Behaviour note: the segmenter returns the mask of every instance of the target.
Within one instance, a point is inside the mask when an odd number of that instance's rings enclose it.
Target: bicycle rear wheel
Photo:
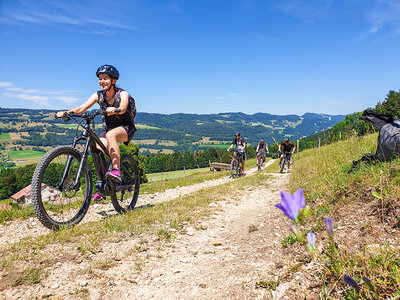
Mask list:
[[[92,193],[92,182],[91,173],[89,168],[86,164],[83,168],[81,178],[76,186],[75,183],[82,158],[82,154],[77,150],[71,147],[65,146],[61,146],[53,149],[46,153],[37,165],[32,178],[31,188],[32,192],[32,205],[36,215],[40,222],[49,229],[59,229],[63,227],[72,227],[81,221],[88,209]]]
[[[132,157],[128,155],[121,156],[120,162],[121,182],[115,183],[115,190],[111,197],[111,200],[115,210],[119,213],[123,213],[134,208],[138,199],[140,183],[140,177],[139,172],[136,161]]]

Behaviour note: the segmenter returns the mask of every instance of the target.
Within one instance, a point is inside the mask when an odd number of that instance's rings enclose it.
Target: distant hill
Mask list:
[[[233,139],[234,132],[239,131],[241,135],[247,138],[250,143],[256,143],[262,138],[266,139],[269,143],[273,143],[273,138],[280,140],[287,137],[295,139],[314,134],[332,127],[337,123],[345,119],[345,115],[329,115],[323,114],[307,113],[301,116],[295,115],[275,115],[264,113],[258,113],[250,115],[239,112],[235,113],[206,114],[166,114],[138,113],[136,120],[139,123],[160,128],[168,129],[186,133],[192,135],[210,137],[211,140],[228,140]]]
[[[160,152],[169,153],[173,151],[194,151],[211,147],[222,148],[233,140],[235,132],[240,132],[242,136],[246,138],[249,143],[256,144],[262,137],[269,145],[288,136],[293,140],[314,134],[332,127],[337,123],[345,119],[345,115],[331,115],[308,113],[301,116],[295,115],[275,115],[264,113],[257,113],[252,115],[236,112],[213,114],[161,114],[138,112],[136,119],[138,130],[133,140],[140,145],[141,151],[153,153]],[[0,108],[0,133],[12,133],[11,139],[4,136],[0,144],[4,151],[15,150],[20,146],[24,149],[32,149],[32,147],[52,147],[62,144],[70,144],[77,131],[72,120],[67,126],[63,120],[53,119],[56,111],[46,110],[16,109]],[[96,126],[98,132],[102,126]],[[101,117],[96,121],[101,124]]]

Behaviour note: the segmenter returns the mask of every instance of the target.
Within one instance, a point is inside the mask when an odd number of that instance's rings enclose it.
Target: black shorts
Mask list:
[[[238,150],[233,151],[237,154],[235,155],[242,155],[242,159],[245,160],[246,158],[246,152],[244,151],[240,154]]]
[[[128,126],[120,125],[122,126],[118,126],[118,127],[122,127],[127,133],[128,137],[128,141],[124,142],[125,145],[129,145],[128,144],[132,139],[133,138],[136,131],[136,130],[135,126]],[[114,128],[108,128],[103,130],[100,135],[99,137],[102,138],[106,138],[106,133],[111,130],[117,127],[113,127]]]

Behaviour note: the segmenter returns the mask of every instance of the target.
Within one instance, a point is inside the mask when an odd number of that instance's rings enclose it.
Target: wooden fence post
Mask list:
[[[320,155],[320,147],[321,139],[319,137],[319,141],[318,152]]]

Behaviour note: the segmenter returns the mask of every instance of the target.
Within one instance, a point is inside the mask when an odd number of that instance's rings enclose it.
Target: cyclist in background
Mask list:
[[[234,153],[235,160],[237,156],[239,151],[243,151],[242,170],[243,173],[241,174],[245,175],[244,168],[245,170],[245,165],[246,151],[245,153],[246,144],[247,144],[244,138],[243,139],[238,131],[235,135],[235,138],[230,146],[227,150],[228,152],[234,146],[236,147]]]
[[[263,155],[265,155],[265,151],[267,153],[269,153],[269,150],[267,145],[264,140],[265,139],[261,139],[256,149],[256,158],[257,162],[256,165],[258,165],[259,161],[260,154]],[[263,168],[265,167],[265,159],[264,157]]]
[[[283,143],[279,144],[278,148],[278,152],[283,152],[280,157],[280,164],[281,164],[285,154],[286,156],[287,154],[288,172],[290,169],[290,164],[291,154],[293,154],[296,148],[294,144],[290,142],[288,138],[283,139]]]
[[[106,173],[106,178],[121,180],[121,174],[119,170],[120,166],[120,154],[119,143],[123,141],[126,145],[133,137],[136,130],[134,120],[136,113],[135,100],[124,90],[116,87],[116,82],[119,78],[119,72],[113,65],[102,65],[97,69],[96,74],[101,89],[90,96],[89,99],[80,106],[70,110],[57,112],[56,117],[61,118],[65,113],[76,114],[81,114],[89,109],[97,102],[107,113],[104,119],[104,129],[100,135],[100,139],[105,146],[109,151],[113,166],[113,170]],[[95,200],[101,200],[102,196],[97,193],[93,196]]]

